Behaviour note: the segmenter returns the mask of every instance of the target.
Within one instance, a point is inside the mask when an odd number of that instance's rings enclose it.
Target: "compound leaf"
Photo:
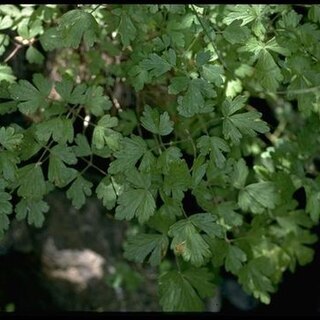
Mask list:
[[[270,297],[269,293],[272,293],[274,290],[270,277],[272,273],[272,266],[270,260],[266,257],[260,257],[249,261],[239,272],[239,281],[242,285],[245,291],[252,294],[256,298],[262,302],[266,304],[270,304]]]
[[[142,223],[146,222],[155,212],[156,205],[155,200],[153,196],[149,190],[143,189],[131,189],[124,192],[119,196],[118,201],[118,205],[116,211],[115,218],[121,220],[130,220],[137,216],[139,222]]]
[[[218,168],[222,168],[224,166],[226,159],[223,153],[221,152],[227,152],[231,151],[226,141],[219,137],[215,137],[203,136],[199,138],[197,142],[197,146],[200,150],[200,154],[203,155],[207,155],[209,152],[211,157],[215,162]]]
[[[109,210],[111,210],[115,206],[117,198],[121,193],[123,191],[123,187],[122,185],[117,183],[114,178],[104,177],[100,182],[96,188],[96,192],[98,199],[102,200],[104,206]]]
[[[135,166],[138,161],[144,154],[147,150],[147,146],[145,141],[139,136],[132,135],[131,138],[125,137],[122,141],[122,145],[120,150],[114,153],[114,156],[117,158],[111,164],[108,171],[112,174],[125,171],[130,170]]]
[[[148,262],[152,265],[150,266],[155,266],[160,264],[161,260],[165,255],[168,247],[169,241],[167,235],[155,234],[140,234],[134,235],[129,237],[124,247],[124,257],[130,260],[135,262],[142,263],[146,258],[146,257],[150,255]]]
[[[239,192],[238,203],[241,209],[245,211],[250,211],[254,213],[261,213],[267,208],[274,209],[279,200],[279,196],[275,187],[274,183],[266,181],[268,182],[260,182],[251,184],[247,186]]]
[[[42,167],[38,164],[29,164],[19,169],[18,173],[19,181],[18,179],[19,187],[17,192],[19,196],[23,198],[37,200],[41,199],[46,193],[46,185],[42,170]]]
[[[166,60],[155,53],[151,53],[148,58],[144,59],[140,64],[140,67],[148,71],[152,77],[159,77],[171,69],[173,66],[172,64],[166,61]]]
[[[28,224],[33,225],[36,227],[40,228],[43,224],[45,219],[44,214],[45,213],[49,211],[49,207],[47,203],[45,201],[41,200],[22,199],[17,205],[15,209],[16,213],[16,216],[17,220],[21,220],[26,218],[27,217]]]
[[[167,135],[171,133],[173,129],[173,122],[171,121],[167,112],[165,112],[160,115],[160,114],[157,109],[154,109],[147,105],[148,106],[145,106],[143,114],[141,118],[141,122],[143,127],[149,131],[155,134],[163,135],[163,136]]]
[[[12,98],[18,102],[18,107],[21,112],[28,115],[36,112],[40,108],[47,108],[48,104],[47,96],[48,97],[52,87],[51,82],[46,79],[40,74],[33,74],[33,80],[34,86],[28,81],[24,80],[20,80],[19,82],[12,85],[9,90]]]
[[[159,279],[159,286],[160,304],[165,312],[176,311],[184,312],[191,311],[203,311],[204,307],[204,302],[200,299],[213,294],[214,286],[211,282],[212,276],[206,268],[192,268],[182,272],[178,271],[170,271],[161,275]]]
[[[227,271],[229,271],[234,274],[237,274],[242,267],[243,264],[247,259],[245,252],[243,251],[238,247],[234,245],[229,245],[225,261],[225,266]]]
[[[207,258],[211,256],[209,246],[203,238],[196,229],[192,222],[186,219],[182,219],[177,222],[171,226],[168,232],[169,236],[173,237],[170,248],[174,251],[176,255],[181,255],[185,261],[190,261],[191,264],[198,267],[204,264]]]
[[[76,179],[75,179],[66,193],[68,199],[72,200],[72,204],[76,209],[80,209],[85,203],[86,199],[86,196],[91,196],[92,192],[91,189],[93,185],[92,183],[85,179],[81,176],[80,176]]]
[[[4,128],[6,127],[1,127],[0,130],[0,144],[8,150],[10,151],[14,151],[21,143],[23,138],[23,134],[19,133],[15,133],[15,129],[11,127]]]

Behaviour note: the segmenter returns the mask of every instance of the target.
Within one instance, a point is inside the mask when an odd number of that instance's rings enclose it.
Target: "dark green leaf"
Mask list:
[[[159,265],[163,257],[165,256],[169,242],[167,236],[158,234],[140,234],[129,237],[127,242],[124,247],[124,257],[132,261],[142,263],[146,258],[146,257],[150,255],[148,262],[153,266]]]
[[[170,119],[168,113],[166,112],[159,114],[158,110],[147,105],[144,109],[143,115],[141,118],[141,122],[143,127],[149,131],[153,133],[165,136],[171,133],[173,129],[173,123]]]
[[[156,205],[155,200],[151,192],[145,189],[133,189],[126,191],[121,194],[118,199],[118,205],[116,209],[116,213],[115,215],[116,219],[121,220],[130,220],[137,216],[139,222],[142,223],[146,222],[155,212]]]
[[[19,169],[18,173],[19,179],[19,187],[17,192],[19,196],[27,199],[40,200],[46,193],[46,186],[41,166],[38,164],[29,164]]]
[[[111,164],[108,171],[112,174],[126,171],[132,169],[147,150],[147,146],[144,140],[138,136],[132,135],[131,138],[127,138],[127,137],[122,140],[122,144],[121,149],[114,154],[116,158]]]
[[[15,209],[16,213],[16,218],[19,220],[25,219],[27,217],[28,224],[33,225],[38,228],[42,227],[43,223],[45,219],[43,214],[49,211],[49,207],[47,203],[42,200],[36,200],[22,199],[17,205]]]
[[[192,311],[204,311],[204,304],[200,297],[210,296],[213,292],[214,287],[210,282],[212,276],[205,268],[195,269],[194,268],[183,272],[173,271],[166,272],[159,277],[159,287],[160,303],[164,312],[177,311],[183,312]]]
[[[50,81],[46,80],[41,74],[33,74],[33,80],[34,86],[29,82],[25,80],[20,80],[18,84],[13,84],[10,88],[10,92],[13,99],[19,102],[18,107],[21,112],[28,115],[36,112],[40,108],[47,108],[48,104],[47,98],[51,90],[52,85],[51,85]]]
[[[75,179],[66,193],[68,199],[72,200],[72,204],[76,209],[80,209],[85,203],[86,199],[86,196],[91,196],[92,192],[91,189],[93,185],[92,183],[85,179],[81,176],[80,176],[76,179]]]
[[[23,135],[24,134],[16,133],[15,134],[15,129],[11,127],[6,127],[8,128],[2,127],[0,129],[0,144],[8,150],[11,151],[13,151],[18,148],[22,141]]]
[[[204,240],[203,238],[196,229],[192,222],[186,219],[182,219],[184,220],[180,220],[171,226],[169,230],[169,236],[173,237],[170,248],[174,251],[176,255],[181,255],[185,261],[190,261],[191,264],[197,267],[202,266],[211,255],[208,244]]]

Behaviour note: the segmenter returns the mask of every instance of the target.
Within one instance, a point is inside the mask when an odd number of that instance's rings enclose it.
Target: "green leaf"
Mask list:
[[[171,166],[172,162],[179,161],[182,156],[181,150],[177,147],[173,146],[170,146],[164,151],[160,154],[157,160],[157,166],[162,169],[164,173],[167,173],[169,169],[170,171],[170,164]]]
[[[237,111],[242,108],[243,108],[244,104],[245,98],[241,97],[237,97],[232,101],[228,99],[223,103],[222,107],[222,111],[224,116],[223,125],[223,134],[226,139],[230,139],[236,145],[240,143],[240,139],[244,135],[255,136],[256,132],[261,133],[265,133],[269,131],[268,125],[263,121],[261,119],[261,113],[255,111],[251,111],[243,113],[233,114]]]
[[[203,268],[198,269],[192,268],[183,272],[177,271],[170,271],[161,275],[159,279],[159,288],[160,304],[163,308],[163,311],[167,312],[176,311],[174,312],[203,311],[204,309],[204,302],[200,299],[212,295],[213,295],[214,286],[211,282],[212,276],[207,269]]]
[[[265,46],[264,47],[265,50],[270,50],[272,51],[280,54],[286,56],[290,55],[290,51],[286,48],[280,46],[277,42],[275,37],[273,37],[273,38],[266,42]]]
[[[21,198],[31,199],[36,201],[42,199],[46,192],[46,185],[43,174],[41,165],[32,163],[34,164],[29,164],[19,169],[18,174],[19,179],[18,180],[19,187],[17,192],[18,196],[23,197]]]
[[[204,79],[205,79],[209,82],[214,84],[217,86],[222,86],[220,85],[224,82],[223,81],[222,75],[224,74],[224,70],[222,66],[216,65],[206,64],[202,66],[202,71],[201,73]]]
[[[228,202],[224,202],[219,204],[216,209],[217,214],[222,218],[227,225],[232,226],[241,226],[243,222],[243,218],[240,214],[235,211],[238,207],[235,202],[229,201]]]
[[[12,199],[11,195],[6,192],[0,191],[0,239],[1,239],[5,230],[8,230],[10,221],[9,220],[7,216],[8,215],[12,213],[12,205],[10,201]]]
[[[106,111],[111,109],[112,105],[112,104],[108,96],[103,95],[103,88],[100,86],[90,86],[87,90],[85,96],[85,100],[84,104],[93,115],[98,116],[102,116],[105,112]]]
[[[246,97],[242,96],[238,96],[233,99],[234,100],[228,99],[227,99],[223,102],[222,107],[222,112],[225,117],[231,116],[233,114],[239,110],[245,107]]]
[[[236,5],[231,7],[231,11],[223,20],[224,23],[228,25],[235,21],[236,20],[242,20],[241,26],[243,26],[257,19],[257,14],[255,9],[254,6],[250,5]],[[261,4],[260,7],[262,6]]]
[[[77,163],[77,159],[74,153],[72,148],[67,146],[64,144],[58,144],[53,147],[52,147],[50,151],[52,157],[53,156],[59,158],[59,159],[68,164],[75,164]]]
[[[20,80],[18,84],[13,84],[10,88],[10,93],[13,99],[19,102],[18,107],[21,112],[28,115],[36,112],[40,108],[48,108],[48,103],[47,98],[51,90],[52,84],[47,80],[40,74],[33,74],[33,80],[34,86],[29,82],[25,80]]]
[[[76,209],[80,209],[85,203],[86,199],[86,196],[91,196],[92,192],[91,189],[93,185],[92,183],[85,179],[81,176],[80,176],[76,179],[75,179],[66,193],[68,199],[72,200],[72,204]]]
[[[2,30],[10,28],[12,26],[13,22],[12,18],[9,16],[7,15],[3,17],[0,17],[0,30]]]
[[[240,189],[242,189],[245,185],[246,180],[249,173],[249,170],[243,158],[241,158],[236,162],[234,166],[234,170],[231,177],[232,184],[235,188]]]
[[[266,257],[260,257],[249,261],[239,272],[239,281],[242,285],[244,289],[247,293],[253,294],[254,297],[258,299],[262,302],[266,304],[270,304],[270,297],[269,293],[272,293],[274,290],[270,277],[272,273],[272,266],[270,260]]]
[[[266,208],[271,209],[275,208],[279,201],[279,196],[275,187],[274,183],[270,182],[257,182],[259,183],[254,183],[247,186],[239,192],[238,201],[240,208],[244,211],[250,211],[254,213],[262,213]]]
[[[77,157],[81,157],[88,156],[92,154],[91,148],[85,135],[78,133],[75,139],[76,145],[72,147],[74,152]]]
[[[299,265],[303,266],[311,262],[314,258],[314,249],[306,245],[314,244],[318,239],[318,238],[315,234],[311,234],[309,230],[303,230],[299,229],[301,230],[296,234],[291,233],[286,237],[284,241],[283,246],[293,259],[292,258],[293,262],[290,267],[293,272],[295,268],[295,261],[298,261]]]
[[[209,245],[210,249],[212,253],[212,258],[211,260],[212,264],[215,268],[219,268],[225,265],[225,259],[228,252],[228,244],[225,239],[214,238],[207,236],[205,236],[205,240]]]
[[[177,76],[179,77],[174,77],[170,79],[171,81],[171,83],[168,88],[168,93],[171,94],[177,94],[181,92],[182,91],[186,90],[190,81],[191,80],[187,77],[183,76]]]
[[[52,148],[49,160],[48,177],[49,181],[53,182],[57,187],[63,187],[70,183],[76,176],[77,172],[75,169],[67,167],[64,163],[71,164],[75,164],[77,161],[77,159],[72,151],[72,147],[67,147],[63,145],[57,145]]]
[[[192,183],[191,178],[188,167],[185,161],[180,159],[170,162],[168,170],[164,174],[163,189],[166,195],[170,196],[174,199],[181,201],[184,195],[184,192],[188,190]]]
[[[141,119],[141,123],[144,128],[151,132],[155,134],[163,135],[164,136],[170,134],[173,130],[173,122],[171,121],[167,112],[165,112],[160,115],[160,114],[157,109],[153,108],[149,107],[151,106],[146,105]]]
[[[155,212],[156,205],[155,200],[151,192],[145,189],[131,189],[124,192],[119,196],[118,201],[118,205],[116,211],[115,218],[119,220],[130,220],[137,216],[139,222],[142,223],[146,222]]]
[[[200,67],[204,65],[209,62],[210,59],[212,54],[211,53],[210,51],[201,51],[197,53],[196,59],[196,63],[198,67]]]
[[[122,145],[120,150],[114,153],[114,156],[117,158],[111,164],[108,171],[109,173],[114,174],[120,172],[124,172],[132,169],[147,150],[147,146],[145,141],[140,137],[133,135],[129,138],[125,137],[122,141]]]
[[[143,69],[144,69],[148,71],[152,77],[159,77],[168,71],[173,67],[173,65],[155,53],[151,53],[147,59],[142,60],[142,62],[138,65]]]
[[[0,64],[0,82],[2,81],[6,81],[10,83],[15,83],[13,82],[17,79],[16,78],[13,74],[12,69],[11,67],[6,65]]]
[[[120,183],[119,185],[114,178],[104,177],[100,182],[96,188],[96,192],[98,199],[102,200],[104,206],[109,210],[113,209],[115,206],[117,198],[122,192],[123,191],[123,187]]]
[[[76,85],[70,79],[65,76],[65,77],[62,78],[62,81],[58,82],[54,85],[56,90],[64,101],[71,104],[81,104],[85,102],[85,95],[86,85],[82,84]]]
[[[62,48],[64,45],[64,40],[62,35],[56,27],[52,28],[49,28],[45,30],[43,34],[39,37],[40,42],[45,51],[51,51],[55,49]]]
[[[123,14],[121,16],[120,22],[118,27],[118,31],[121,37],[122,42],[124,46],[125,47],[129,46],[131,41],[135,40],[137,32],[137,30],[130,17],[126,12],[123,12]]]
[[[211,237],[215,237],[214,236],[222,238],[224,237],[224,233],[222,227],[218,224],[216,222],[216,217],[209,213],[199,213],[197,214],[193,214],[189,219],[192,223],[195,226],[204,232]]]
[[[33,63],[42,65],[41,64],[43,63],[44,59],[44,57],[42,53],[37,49],[33,46],[29,46],[26,52],[26,58],[28,61],[28,62],[32,64]]]
[[[94,42],[96,41],[99,30],[99,26],[92,14],[80,9],[75,9],[65,13],[60,20],[60,24],[58,28],[59,35],[63,40],[62,46],[67,47],[78,48],[82,39],[83,39],[84,43],[89,47],[93,46]]]
[[[35,133],[38,140],[45,143],[49,140],[52,135],[53,140],[59,143],[66,143],[67,141],[71,143],[74,138],[74,132],[73,123],[71,119],[56,117],[58,118],[53,118],[49,120],[41,122],[36,125],[36,129]]]
[[[177,222],[171,226],[168,233],[173,239],[170,247],[176,255],[181,255],[184,260],[188,262],[197,267],[202,266],[211,255],[211,253],[209,249],[209,245],[205,242],[203,238],[196,229],[192,222],[186,219],[182,219]]]
[[[160,209],[148,220],[148,226],[153,229],[163,234],[167,235],[170,226],[176,222],[175,212],[171,212],[166,205],[162,205]]]
[[[245,43],[245,41],[249,38],[250,34],[250,29],[245,26],[241,26],[241,22],[239,20],[235,20],[225,28],[223,32],[223,36],[228,42],[232,44],[241,43]]]
[[[228,250],[226,257],[225,264],[226,270],[236,275],[242,267],[243,263],[247,260],[246,254],[238,247],[234,245],[229,245]]]
[[[275,62],[272,56],[269,52],[265,51],[261,51],[257,62],[256,67],[257,80],[258,80],[260,85],[266,90],[271,92],[275,92],[278,88],[280,84],[280,83],[283,79],[280,68],[278,66]]]
[[[212,111],[212,106],[206,105],[204,97],[212,98],[216,96],[216,93],[213,88],[209,83],[202,79],[194,79],[189,82],[187,91],[185,95],[178,98],[178,111],[181,116],[187,117],[191,117],[196,114],[205,113]]]
[[[165,255],[168,247],[169,241],[166,235],[156,234],[140,234],[134,235],[129,237],[124,247],[124,257],[129,260],[141,263],[146,259],[146,257],[150,255],[148,262],[152,265],[150,266],[155,266],[159,265],[162,259]]]
[[[318,223],[320,216],[320,191],[314,190],[308,186],[305,187],[307,199],[306,210],[306,212],[309,213],[310,216],[313,222]]]
[[[6,127],[8,128],[2,127],[0,129],[0,144],[5,148],[10,151],[14,151],[15,150],[19,147],[21,143],[23,138],[23,134],[17,133],[15,133],[15,129],[11,127]]]
[[[231,151],[226,141],[219,137],[217,137],[201,136],[197,141],[197,146],[200,150],[200,154],[205,156],[206,155],[210,153],[210,157],[215,160],[214,161],[218,168],[222,168],[224,166],[226,159],[222,152],[227,152]]]
[[[116,127],[118,124],[118,119],[107,114],[100,119],[94,129],[93,133],[92,142],[94,146],[98,149],[101,149],[106,145],[113,151],[119,150],[120,142],[122,135],[119,133],[110,128]]]
[[[129,70],[129,74],[132,78],[132,84],[134,88],[137,92],[143,89],[144,88],[144,84],[150,82],[150,76],[147,70],[146,70],[139,65],[135,65]]]
[[[22,199],[17,205],[15,209],[16,213],[16,216],[17,220],[21,220],[26,218],[27,217],[28,224],[33,225],[38,228],[42,227],[43,224],[45,219],[44,214],[45,213],[49,211],[49,207],[47,203],[42,200],[38,200]]]
[[[193,187],[194,187],[200,184],[201,180],[202,180],[206,173],[208,164],[205,162],[205,158],[202,156],[200,156],[195,159],[194,160],[192,167],[192,183]]]
[[[0,154],[0,173],[2,173],[4,179],[7,180],[11,181],[15,181],[15,180],[17,176],[17,165],[15,164],[19,163],[19,159],[14,153],[7,151],[1,151]]]

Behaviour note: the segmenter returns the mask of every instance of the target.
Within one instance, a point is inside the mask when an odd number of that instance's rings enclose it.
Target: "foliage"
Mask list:
[[[75,208],[83,207],[88,196],[97,196],[116,220],[128,220],[133,230],[124,245],[124,257],[137,263],[148,263],[159,269],[159,300],[164,311],[202,311],[206,297],[214,296],[215,276],[222,268],[236,276],[245,290],[264,303],[270,303],[270,294],[276,290],[284,272],[310,262],[313,257],[312,245],[318,239],[311,229],[319,223],[320,184],[315,160],[319,156],[320,72],[320,11],[318,5],[118,5],[0,5],[0,54],[4,61],[0,66],[0,114],[4,116],[0,124],[0,236],[8,229],[12,219],[26,219],[30,225],[41,227],[49,208],[45,200],[46,195],[56,188],[63,188]],[[129,85],[136,98],[129,106],[123,105],[115,93],[120,85]],[[27,80],[13,65],[18,51],[22,54],[31,75]],[[58,78],[49,76],[46,63],[56,56]],[[306,204],[296,202],[295,195],[297,189],[306,192]],[[171,261],[169,269],[163,270],[162,264]],[[269,106],[267,113],[259,101]]]

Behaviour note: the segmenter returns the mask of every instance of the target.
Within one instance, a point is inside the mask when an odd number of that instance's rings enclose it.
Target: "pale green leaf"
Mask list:
[[[250,211],[254,213],[262,213],[266,208],[271,209],[275,208],[279,201],[279,195],[275,187],[274,183],[266,181],[267,182],[260,182],[251,184],[247,186],[239,192],[238,203],[241,209],[245,211]]]

